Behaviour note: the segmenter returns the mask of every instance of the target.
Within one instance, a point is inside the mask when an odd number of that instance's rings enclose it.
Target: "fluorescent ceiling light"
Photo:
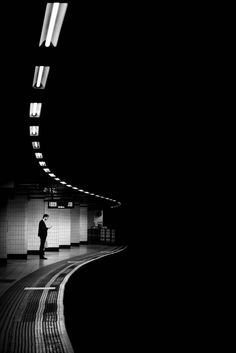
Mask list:
[[[34,141],[33,140],[32,145],[34,149],[39,149],[40,147],[40,143],[38,141]]]
[[[42,169],[47,173],[50,173],[50,169],[46,168]]]
[[[46,166],[46,163],[43,161],[39,161],[40,166]]]
[[[50,67],[48,66],[36,66],[35,69],[33,83],[33,87],[39,89],[43,89],[45,88],[48,75]]]
[[[30,136],[38,136],[39,134],[39,126],[31,126],[29,127],[30,131]]]
[[[60,181],[60,180],[57,176],[55,179],[56,181]]]
[[[59,182],[64,185],[67,183],[63,181]]]
[[[73,189],[78,190],[78,187],[72,187]]]
[[[68,4],[66,3],[60,3],[57,2],[53,3],[47,3],[44,19],[41,35],[39,45],[40,47],[45,41],[45,47],[49,47],[51,43],[55,47],[56,47],[61,29]]]
[[[45,46],[48,47],[49,47],[51,42],[53,33],[55,26],[56,19],[58,12],[60,3],[53,3],[51,15],[49,24],[46,39]]]
[[[41,112],[42,103],[30,103],[30,117],[39,117]]]
[[[42,159],[43,157],[42,153],[35,153],[36,158],[38,159]]]
[[[68,187],[72,187],[73,186],[69,184],[65,185]]]
[[[39,87],[41,86],[41,84],[43,72],[44,67],[43,66],[39,66],[39,68],[37,78],[36,86]]]
[[[50,178],[51,177],[55,177],[55,174],[51,173],[49,173]]]

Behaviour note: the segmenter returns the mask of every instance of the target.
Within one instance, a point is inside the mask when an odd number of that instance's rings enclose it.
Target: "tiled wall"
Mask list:
[[[27,254],[27,248],[26,225],[26,210],[27,198],[23,196],[18,196],[8,201],[7,212],[8,225],[7,238],[7,254]]]
[[[48,226],[52,226],[52,228],[48,229],[47,238],[47,244],[46,242],[47,247],[52,248],[59,248],[59,241],[58,222],[58,210],[56,209],[48,209],[47,204],[45,204],[45,214],[46,212],[49,216],[47,223]]]
[[[87,216],[88,214],[87,207],[80,207],[78,206],[72,209],[48,209],[48,204],[41,199],[27,199],[27,197],[17,196],[12,199],[8,199],[7,206],[0,208],[0,257],[6,258],[6,254],[27,254],[27,250],[39,250],[40,240],[38,236],[38,225],[44,213],[49,213],[48,226],[52,225],[52,228],[48,230],[47,243],[47,247],[54,248],[59,248],[60,245],[65,245],[69,246],[72,243],[78,243],[81,241],[87,241],[87,237],[88,221]]]
[[[41,199],[30,199],[32,200],[28,200],[27,204],[26,213],[26,234],[28,245],[28,249],[26,250],[38,250],[40,245],[40,239],[38,236],[38,228],[39,222],[42,218],[44,213],[44,201]]]
[[[59,235],[59,245],[70,245],[71,243],[71,232],[70,234],[71,226],[71,219],[70,214],[71,210],[69,209],[63,209],[61,210],[57,210],[59,211],[59,215],[60,225],[58,225]]]
[[[7,220],[7,216],[6,203],[1,202],[0,209],[0,259],[6,259],[7,257],[7,246],[6,242],[7,228],[8,227]]]
[[[50,217],[49,216],[48,223],[50,225],[52,225],[52,228],[48,230],[48,235],[47,239],[48,243],[48,246],[52,246],[53,238],[58,239],[59,243],[59,247],[61,245],[70,245],[71,241],[70,240],[70,227],[71,229],[70,220],[70,209],[48,209],[46,213],[48,213]],[[51,217],[52,215],[53,213],[53,217]]]
[[[77,245],[80,241],[80,207],[78,206],[76,206],[70,210],[71,218],[71,243],[77,243]]]
[[[88,227],[87,216],[87,207],[80,207],[80,241],[87,241],[88,237],[88,233],[87,231]]]

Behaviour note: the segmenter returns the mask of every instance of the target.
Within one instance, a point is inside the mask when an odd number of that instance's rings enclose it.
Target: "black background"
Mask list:
[[[135,143],[138,119],[134,109],[133,98],[132,64],[130,54],[133,43],[133,34],[129,30],[130,10],[121,3],[107,4],[79,4],[75,1],[69,1],[58,43],[56,48],[39,47],[39,43],[46,5],[46,1],[39,1],[31,3],[2,4],[2,15],[8,21],[1,25],[2,36],[1,55],[2,68],[1,77],[1,142],[0,146],[1,164],[1,181],[30,178],[44,180],[46,175],[39,166],[34,156],[29,135],[29,120],[28,115],[30,102],[37,101],[43,102],[40,120],[40,140],[43,153],[48,166],[58,177],[75,186],[126,203],[126,199],[135,181],[133,172],[137,154]],[[34,69],[36,65],[49,65],[50,70],[45,90],[36,90],[32,88]]]
[[[0,132],[1,182],[17,178],[39,178],[43,181],[45,176],[34,158],[28,131],[28,119],[29,103],[37,99],[43,103],[40,125],[40,140],[46,160],[52,171],[60,178],[71,184],[92,192],[113,198],[122,202],[122,207],[116,211],[116,221],[119,227],[124,230],[123,234],[132,246],[129,250],[129,260],[132,264],[131,276],[134,283],[131,292],[133,300],[137,300],[140,306],[137,310],[137,315],[152,313],[154,318],[158,318],[154,313],[156,304],[159,315],[167,312],[176,294],[175,282],[169,276],[169,269],[172,264],[171,242],[174,236],[176,244],[181,236],[169,211],[169,206],[178,211],[181,199],[177,197],[174,204],[170,192],[175,177],[180,171],[175,167],[169,172],[168,165],[173,165],[169,159],[166,160],[167,167],[160,171],[161,159],[166,157],[169,147],[169,129],[172,125],[171,114],[160,114],[155,127],[147,133],[150,120],[156,120],[147,102],[144,114],[141,90],[142,75],[149,77],[150,69],[142,60],[146,53],[140,43],[139,50],[133,55],[134,44],[149,39],[138,31],[134,21],[143,27],[143,16],[137,17],[135,6],[128,7],[126,3],[80,3],[76,1],[68,1],[68,8],[56,48],[38,48],[46,5],[46,1],[37,1],[29,4],[4,2],[1,6],[2,17],[6,20],[1,22],[1,127]],[[45,90],[35,92],[32,86],[35,65],[50,65],[50,70]],[[160,173],[164,170],[165,180],[163,184],[149,168],[149,163]],[[163,331],[169,332],[169,316],[164,314],[166,326],[161,323]],[[140,328],[141,332],[152,321],[145,317]],[[150,101],[158,101],[154,88],[149,97]],[[160,122],[166,117],[168,128],[163,129]],[[166,67],[157,66],[159,71],[164,70],[165,76],[171,64]],[[174,101],[168,101],[166,107],[172,106]],[[154,40],[150,47],[155,50],[156,44]],[[142,86],[142,93],[150,87]],[[176,231],[169,230],[170,223]],[[167,77],[167,85],[172,81]],[[154,87],[159,84],[153,80]],[[158,294],[153,290],[156,285]],[[142,339],[141,333],[137,338]],[[169,282],[173,288],[169,289]],[[160,88],[165,92],[164,86]]]

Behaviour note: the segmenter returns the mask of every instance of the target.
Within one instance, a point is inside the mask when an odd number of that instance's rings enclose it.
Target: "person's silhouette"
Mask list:
[[[46,224],[46,222],[49,216],[48,214],[44,214],[42,220],[40,220],[39,225],[38,231],[38,235],[40,238],[40,244],[39,255],[40,259],[48,259],[44,256],[45,248],[45,243],[47,236],[47,231],[52,227],[48,227]]]

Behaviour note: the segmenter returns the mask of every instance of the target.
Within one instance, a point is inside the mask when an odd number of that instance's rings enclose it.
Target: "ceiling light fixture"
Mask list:
[[[38,159],[42,159],[43,157],[42,153],[35,153],[36,158]]]
[[[35,69],[33,83],[33,87],[39,89],[43,89],[45,88],[48,75],[50,67],[48,66],[36,66]]]
[[[40,116],[42,103],[30,103],[30,117],[38,117]]]
[[[38,141],[34,141],[33,140],[32,145],[34,149],[39,149],[40,147],[40,143]]]
[[[66,3],[60,3],[57,2],[53,3],[47,3],[44,19],[41,35],[39,45],[40,47],[45,41],[45,47],[49,47],[51,43],[55,47],[56,47],[61,29],[66,11],[68,4]]]
[[[31,126],[29,127],[30,131],[30,136],[38,136],[39,134],[39,126]]]

